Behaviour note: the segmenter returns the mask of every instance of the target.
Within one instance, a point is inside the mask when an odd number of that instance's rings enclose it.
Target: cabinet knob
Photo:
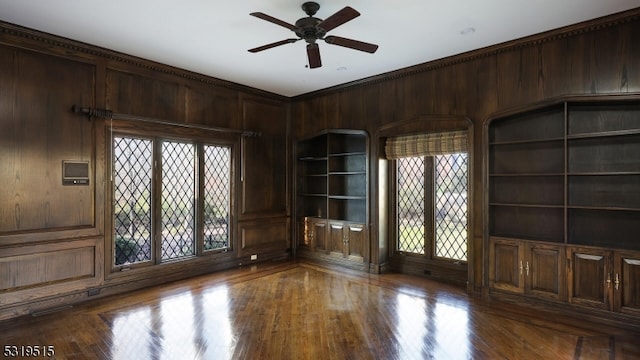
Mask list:
[[[608,274],[607,281],[606,279],[607,287],[608,288],[612,287],[611,286],[611,274]]]
[[[527,260],[526,265],[526,275],[528,278],[529,274],[529,268],[530,270],[529,266],[529,262]]]
[[[523,273],[523,263],[524,262],[520,261],[520,265],[519,267],[520,271],[520,275],[524,274]]]
[[[614,283],[615,285],[615,290],[619,290],[620,282],[619,274],[617,272],[616,275]]]

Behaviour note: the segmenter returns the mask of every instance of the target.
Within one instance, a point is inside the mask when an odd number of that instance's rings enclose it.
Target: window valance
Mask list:
[[[391,137],[387,138],[385,145],[386,159],[394,159],[406,157],[425,156],[431,156],[467,152],[467,131],[453,131],[451,132],[429,133]]]

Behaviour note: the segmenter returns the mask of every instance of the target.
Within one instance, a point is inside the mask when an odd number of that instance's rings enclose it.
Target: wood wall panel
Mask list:
[[[239,106],[238,93],[231,90],[199,86],[187,86],[186,103],[186,121],[189,123],[210,126],[232,128],[238,128]]]
[[[244,98],[242,102],[242,122],[245,129],[260,132],[260,136],[243,138],[242,161],[242,175],[241,210],[240,219],[245,219],[257,215],[272,215],[286,216],[288,207],[288,173],[287,148],[288,140],[287,107],[282,103],[267,101],[250,98]]]
[[[62,160],[90,161],[90,170],[94,169],[93,156],[93,124],[72,113],[71,108],[74,104],[95,104],[93,88],[95,72],[94,66],[47,55],[0,46],[0,94],[2,98],[0,111],[0,181],[3,189],[0,193],[0,234],[49,229],[92,226],[94,222],[94,196],[95,178],[90,176],[91,184],[87,186],[62,186]]]
[[[290,230],[289,221],[286,217],[275,220],[264,220],[245,222],[239,224],[240,243],[239,256],[244,257],[257,254],[281,251],[284,254],[290,247]]]
[[[106,75],[107,96],[106,107],[116,113],[155,118],[180,123],[185,123],[184,100],[180,95],[182,94],[179,82],[172,82],[160,77],[156,78],[145,75],[129,73],[109,68]]]
[[[51,251],[44,253],[36,253],[0,259],[0,291],[10,289],[13,291],[30,286],[39,285],[86,277],[93,277],[95,274],[95,247],[82,247],[56,251]]]

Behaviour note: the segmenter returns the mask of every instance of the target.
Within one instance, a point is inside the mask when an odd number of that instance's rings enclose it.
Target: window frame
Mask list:
[[[481,191],[474,169],[476,167],[475,154],[482,150],[473,143],[476,133],[473,121],[465,115],[429,113],[415,115],[411,117],[387,123],[381,126],[375,131],[374,152],[377,156],[377,195],[373,197],[372,206],[373,211],[377,213],[378,221],[377,237],[381,247],[378,257],[378,264],[402,273],[431,277],[464,285],[469,292],[480,282],[481,274],[475,271],[476,267],[481,266],[486,260],[482,258],[482,251],[483,243],[482,239],[474,235],[475,227],[475,209],[474,200],[476,191]],[[467,263],[441,261],[437,259],[431,259],[424,256],[413,256],[395,253],[396,223],[394,211],[396,174],[394,173],[393,160],[387,158],[385,145],[388,138],[400,136],[408,136],[426,133],[450,132],[451,131],[467,131],[467,174],[468,178],[467,201],[468,205],[467,214]]]
[[[417,158],[422,158],[424,163],[424,199],[423,203],[424,215],[424,236],[423,241],[424,254],[414,252],[399,250],[399,244],[400,236],[399,232],[398,211],[398,177],[399,165],[398,160],[390,160],[391,171],[390,172],[391,177],[390,181],[391,187],[391,217],[393,226],[391,227],[390,250],[392,255],[397,255],[421,258],[445,263],[460,264],[467,264],[469,259],[470,235],[469,206],[468,202],[466,212],[467,222],[466,237],[467,253],[466,260],[463,260],[437,256],[436,241],[437,234],[436,223],[436,211],[437,205],[436,186],[437,180],[435,156],[422,156]],[[466,153],[467,159],[467,200],[469,197],[469,152]]]
[[[105,144],[107,157],[105,193],[109,207],[105,214],[105,269],[107,277],[118,276],[122,271],[155,267],[173,263],[183,263],[212,257],[231,258],[237,250],[236,215],[238,174],[240,134],[224,134],[218,132],[167,125],[161,125],[154,128],[144,124],[134,126],[128,121],[115,121],[111,124],[107,124],[106,129]],[[152,160],[151,203],[152,241],[151,260],[115,265],[114,197],[113,160],[114,137],[138,138],[152,141]],[[193,255],[171,259],[162,259],[161,249],[162,239],[159,233],[161,227],[162,171],[162,143],[167,141],[192,144],[195,148],[195,198],[194,212],[195,249]],[[228,247],[218,249],[204,250],[204,146],[219,146],[229,148],[229,192]]]

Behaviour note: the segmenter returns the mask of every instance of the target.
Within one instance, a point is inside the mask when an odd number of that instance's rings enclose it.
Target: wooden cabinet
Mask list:
[[[345,230],[346,223],[339,221],[329,221],[329,240],[330,245],[329,252],[333,255],[337,255],[343,258],[345,245],[348,240],[348,234]]]
[[[634,252],[621,251],[614,253],[614,272],[611,273],[614,284],[614,310],[624,313],[640,316],[640,253]]]
[[[556,300],[564,300],[566,297],[566,287],[565,254],[563,246],[526,242],[526,251],[524,272],[526,277],[525,292],[538,297]]]
[[[332,255],[348,259],[353,261],[362,262],[364,261],[364,251],[367,237],[365,227],[363,224],[335,221],[329,221],[330,252]]]
[[[570,247],[567,252],[571,263],[569,277],[569,299],[571,303],[586,306],[593,307],[640,316],[640,253],[629,251],[610,251],[605,249]]]
[[[522,251],[523,249],[519,241],[515,240],[495,239],[491,239],[490,264],[490,268],[489,281],[492,288],[511,292],[522,293],[524,290],[523,281],[523,277],[520,269],[523,262],[524,255]]]
[[[569,272],[569,303],[605,309],[612,309],[611,289],[612,285],[611,271],[612,265],[610,251],[603,249],[584,248],[576,247],[571,247],[567,250],[570,263]]]
[[[306,250],[327,252],[328,223],[326,219],[307,217],[298,223],[299,230],[297,234],[299,238],[298,248]]]
[[[366,245],[368,240],[368,233],[366,230],[366,226],[362,224],[349,223],[347,229],[347,240],[345,244],[344,254],[348,259],[360,262],[364,262]]]
[[[330,220],[310,217],[306,217],[300,224],[301,231],[298,232],[302,235],[299,248],[321,254],[326,254],[338,258],[361,263],[365,262],[365,255],[366,243],[368,239],[366,228],[364,224],[335,220]]]
[[[366,231],[368,220],[368,140],[366,132],[353,130],[330,130],[298,142],[296,148],[297,161],[296,202],[296,216],[300,223],[304,223],[306,231],[298,231],[300,238],[298,242],[301,249],[319,255],[330,255],[321,259],[326,260],[337,259],[363,263],[367,257],[368,232]]]
[[[565,276],[564,265],[564,246],[541,244],[533,242],[507,239],[493,238],[491,242],[490,263],[490,286],[495,289],[516,293],[521,293],[542,298],[561,300],[565,298],[564,283]]]
[[[632,315],[640,317],[640,183],[640,98],[607,96],[595,98],[576,98],[490,120],[487,124],[487,229],[489,242],[489,285],[492,290],[567,302],[573,305]]]

